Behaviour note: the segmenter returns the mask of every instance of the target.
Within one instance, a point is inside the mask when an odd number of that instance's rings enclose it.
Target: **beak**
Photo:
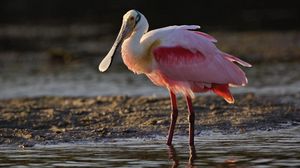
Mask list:
[[[130,31],[129,31],[130,29],[127,23],[124,21],[122,25],[119,33],[112,47],[109,52],[101,62],[99,65],[99,71],[104,72],[109,68],[112,62],[113,58],[116,53],[117,49],[120,47],[124,40],[127,35]]]

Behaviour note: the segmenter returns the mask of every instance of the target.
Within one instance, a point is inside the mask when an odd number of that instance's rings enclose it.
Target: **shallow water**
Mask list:
[[[187,166],[202,167],[280,167],[300,167],[300,127],[289,129],[265,132],[259,131],[245,134],[225,135],[209,132],[202,133],[195,138],[195,151],[187,145],[187,136],[176,136],[174,140],[174,147],[169,147],[164,144],[164,137],[158,137],[146,139],[109,139],[94,143],[89,142],[71,143],[51,145],[36,145],[32,147],[22,149],[14,146],[0,146],[0,166],[7,167],[173,167],[183,167]]]
[[[100,73],[97,68],[98,61],[74,63],[66,65],[62,64],[52,64],[47,61],[35,64],[33,60],[24,60],[18,63],[8,63],[1,67],[0,82],[0,98],[34,97],[35,96],[92,96],[115,95],[144,95],[149,96],[153,95],[162,96],[167,96],[168,94],[166,90],[152,84],[150,80],[144,75],[136,75],[129,71],[122,63],[114,64],[109,72],[105,73]],[[300,92],[300,75],[299,77],[300,68],[299,63],[272,63],[268,64],[257,64],[252,68],[243,68],[248,76],[249,84],[245,87],[230,89],[235,93],[255,92],[257,94],[284,94]]]

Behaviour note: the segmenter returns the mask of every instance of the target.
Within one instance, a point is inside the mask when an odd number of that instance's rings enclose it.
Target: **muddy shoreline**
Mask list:
[[[0,100],[0,144],[8,144],[26,146],[32,146],[35,144],[53,144],[63,142],[92,141],[100,141],[106,138],[145,137],[162,136],[166,136],[169,124],[170,106],[168,97],[163,98],[155,97],[138,97],[116,96],[114,97],[51,97],[21,98]],[[300,93],[276,96],[266,95],[256,95],[252,93],[235,95],[236,103],[233,105],[228,104],[218,97],[214,96],[204,96],[198,95],[193,101],[196,114],[196,135],[199,136],[206,131],[218,132],[225,134],[246,133],[250,131],[263,130],[268,131],[276,129],[282,129],[299,125],[300,123]],[[178,135],[187,135],[188,131],[187,113],[184,100],[179,97],[179,116],[175,134]]]

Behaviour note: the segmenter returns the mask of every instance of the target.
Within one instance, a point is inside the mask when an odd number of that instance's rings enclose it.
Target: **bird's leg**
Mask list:
[[[172,143],[173,136],[176,122],[178,114],[177,104],[176,100],[176,96],[170,89],[169,93],[170,93],[171,106],[172,110],[171,115],[171,121],[168,134],[167,145],[169,145],[169,147]]]
[[[186,100],[188,108],[189,116],[188,115],[189,125],[189,144],[190,146],[194,146],[194,126],[195,116],[192,105],[192,101],[190,96],[186,96]]]

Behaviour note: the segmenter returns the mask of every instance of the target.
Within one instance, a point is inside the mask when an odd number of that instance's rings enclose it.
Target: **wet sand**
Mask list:
[[[170,104],[168,97],[161,98],[157,97],[139,97],[117,96],[115,97],[51,97],[21,98],[0,100],[0,144],[9,144],[25,146],[31,146],[35,144],[53,144],[61,142],[95,141],[99,141],[109,138],[118,138],[133,137],[148,138],[156,136],[166,136],[169,124]],[[196,114],[195,130],[197,137],[208,131],[218,132],[224,134],[246,133],[250,131],[282,129],[300,125],[300,93],[273,96],[269,95],[256,95],[252,93],[243,94],[235,95],[236,103],[232,105],[228,104],[220,98],[216,96],[204,96],[198,95],[193,101]],[[187,112],[184,100],[179,97],[179,116],[175,135],[188,135],[188,129]]]

